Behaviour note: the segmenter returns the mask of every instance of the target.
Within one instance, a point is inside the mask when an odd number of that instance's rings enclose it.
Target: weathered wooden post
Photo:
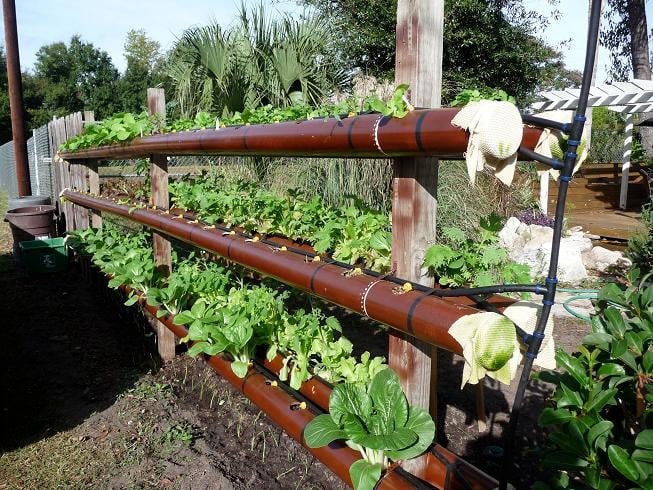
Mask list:
[[[169,205],[168,180],[168,170],[167,157],[160,155],[152,155],[150,159],[151,193],[151,204],[167,209]],[[172,265],[171,258],[171,242],[162,235],[155,232],[153,236],[153,243],[155,264],[160,273],[166,276],[170,274]],[[159,354],[164,361],[175,357],[175,335],[156,319],[157,346]],[[164,127],[166,114],[164,88],[147,88],[147,103],[149,115],[157,115],[160,119],[160,123]]]
[[[397,276],[426,285],[433,285],[433,281],[422,266],[425,250],[436,235],[436,195],[438,172],[438,159],[420,158],[396,158],[394,165],[392,218],[392,262]],[[417,107],[439,107],[441,96],[441,77],[444,0],[399,0],[397,12],[396,68],[395,83],[410,83],[410,102]],[[410,403],[430,409],[432,415],[436,415],[437,402],[436,349],[426,343],[393,332],[390,336],[389,364],[398,374]],[[419,477],[425,469],[426,457],[405,463],[407,468]]]

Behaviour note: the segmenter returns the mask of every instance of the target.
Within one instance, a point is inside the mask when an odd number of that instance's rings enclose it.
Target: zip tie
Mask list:
[[[579,141],[581,140],[575,140],[569,139],[567,142],[568,145],[577,146],[579,146],[581,142]]]
[[[524,356],[532,360],[535,360],[537,356],[537,354],[529,352],[526,352]]]
[[[555,278],[546,278],[546,281],[544,281],[548,284],[556,284],[558,283],[558,279],[554,277]]]
[[[378,280],[369,284],[365,289],[362,295],[361,296],[361,308],[365,316],[369,317],[366,307],[367,296],[368,296],[370,290],[377,284],[383,281],[379,280]]]
[[[384,116],[381,114],[375,123],[373,136],[375,145],[377,148],[382,154],[387,156],[387,154],[382,149],[378,139],[378,130],[380,123]]]
[[[555,304],[554,301],[548,300],[544,300],[542,301],[543,305],[548,306],[553,306]]]
[[[570,151],[565,153],[565,158],[571,158],[575,159],[577,158],[577,154],[576,152],[572,152]]]
[[[560,176],[560,180],[563,182],[568,183],[572,180],[572,177],[570,176]]]
[[[586,121],[586,117],[583,115],[577,115],[574,117],[574,121],[584,122]]]
[[[537,339],[542,340],[545,338],[545,334],[542,332],[534,332],[532,335],[532,337]]]

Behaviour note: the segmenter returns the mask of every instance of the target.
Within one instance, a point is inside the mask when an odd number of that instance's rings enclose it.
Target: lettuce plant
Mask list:
[[[284,311],[282,298],[266,287],[253,287],[251,288],[232,288],[223,302],[216,304],[211,304],[204,298],[197,299],[189,311],[182,311],[172,320],[179,325],[189,325],[188,334],[184,341],[197,341],[188,351],[190,355],[195,356],[201,353],[212,355],[226,352],[234,358],[231,367],[234,373],[241,378],[245,377],[257,346],[268,343],[273,331],[283,320]]]
[[[372,490],[380,478],[383,470],[389,466],[390,461],[410,459],[420,455],[432,444],[435,433],[435,424],[427,411],[419,407],[409,405],[396,374],[391,369],[384,369],[376,374],[368,386],[357,383],[343,383],[335,386],[329,400],[329,414],[319,415],[308,424],[304,433],[307,446],[314,448],[321,447],[341,438],[351,447],[361,453],[363,459],[354,462],[350,468],[350,474],[355,490]]]

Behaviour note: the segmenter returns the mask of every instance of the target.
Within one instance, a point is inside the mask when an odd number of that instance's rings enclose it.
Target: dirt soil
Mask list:
[[[74,266],[64,273],[33,277],[15,268],[10,252],[11,246],[6,227],[0,230],[2,248],[0,255],[0,316],[2,323],[0,338],[0,489],[101,488],[257,489],[280,488],[337,489],[346,488],[336,476],[267,419],[265,415],[202,362],[182,354],[163,367],[153,352],[153,336],[144,317],[134,308],[124,309],[121,298],[101,284],[89,285]]]
[[[340,479],[275,426],[259,410],[204,364],[181,353],[175,360],[162,366],[153,350],[153,336],[144,317],[134,308],[123,308],[120,297],[105,286],[86,282],[74,266],[65,273],[32,277],[14,267],[6,226],[0,225],[0,357],[0,489],[93,488],[185,488],[192,489],[345,488]],[[463,359],[441,350],[438,354],[438,442],[497,477],[500,464],[492,449],[501,445],[500,433],[505,428],[516,385],[505,387],[486,381],[487,430],[480,432],[476,417],[476,389],[469,385],[460,390]],[[518,488],[529,488],[541,474],[534,453],[544,436],[535,423],[551,388],[534,381],[527,395],[519,429],[520,454],[513,474]],[[360,351],[367,349],[376,355],[387,355],[387,334],[369,322],[361,322],[360,317],[337,310],[347,333]],[[557,319],[556,343],[571,352],[588,329],[586,325],[574,319]]]

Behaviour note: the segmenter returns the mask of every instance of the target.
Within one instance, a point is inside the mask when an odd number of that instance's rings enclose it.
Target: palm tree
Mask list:
[[[298,20],[286,15],[280,18],[271,18],[262,4],[248,12],[242,5],[235,25],[225,30],[217,24],[187,29],[171,52],[166,71],[174,89],[174,96],[182,116],[188,117],[201,110],[223,113],[229,113],[268,104],[280,107],[301,103],[316,105],[345,82],[344,72],[335,66],[330,32],[323,17],[309,15]]]

